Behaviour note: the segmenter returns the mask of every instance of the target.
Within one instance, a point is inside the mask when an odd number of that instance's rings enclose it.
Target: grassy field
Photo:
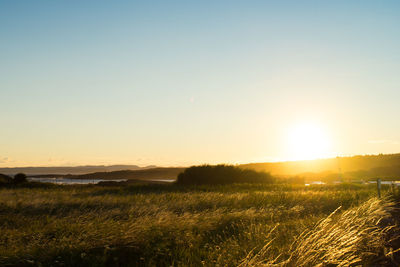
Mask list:
[[[81,186],[77,185],[65,186],[31,184],[19,187],[0,188],[0,265],[9,266],[151,266],[232,266],[239,265],[252,252],[262,251],[267,242],[272,241],[268,246],[268,253],[262,256],[270,261],[280,255],[281,259],[288,259],[291,245],[305,230],[313,228],[317,223],[342,206],[341,212],[364,203],[376,195],[376,185],[361,185],[351,184],[312,186],[243,184],[239,185],[185,187],[174,185],[140,185],[107,187],[92,185]]]

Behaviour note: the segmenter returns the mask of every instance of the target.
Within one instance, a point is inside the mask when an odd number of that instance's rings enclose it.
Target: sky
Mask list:
[[[176,166],[209,163],[246,163],[363,154],[394,153],[400,151],[400,1],[121,1],[0,1],[0,167],[117,164]]]

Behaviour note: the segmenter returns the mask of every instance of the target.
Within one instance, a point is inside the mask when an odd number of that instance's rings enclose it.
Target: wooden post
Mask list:
[[[381,198],[381,180],[379,177],[377,180],[377,187],[378,193],[378,197]]]

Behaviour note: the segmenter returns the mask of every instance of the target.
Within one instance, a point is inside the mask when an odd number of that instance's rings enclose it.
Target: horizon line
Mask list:
[[[57,165],[51,166],[47,165],[39,165],[35,166],[31,165],[23,166],[4,167],[0,167],[0,169],[26,168],[68,168],[91,167],[102,167],[125,166],[135,166],[142,169],[145,168],[184,168],[192,166],[205,165],[218,165],[222,164],[231,165],[242,165],[255,164],[276,163],[299,162],[306,161],[310,161],[325,160],[337,158],[344,158],[362,156],[386,156],[400,154],[400,152],[395,153],[391,153],[365,154],[350,154],[340,155],[328,157],[323,157],[311,159],[290,159],[286,160],[266,161],[263,162],[259,161],[241,162],[231,163],[225,162],[221,163],[208,163],[194,164],[190,164],[186,166],[180,165],[162,165],[148,164],[144,165],[132,164],[93,164],[71,165]]]

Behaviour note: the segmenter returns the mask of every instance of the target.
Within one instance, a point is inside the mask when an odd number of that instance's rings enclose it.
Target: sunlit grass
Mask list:
[[[241,266],[362,266],[381,266],[385,265],[394,266],[395,262],[391,257],[394,252],[388,245],[388,232],[392,231],[391,240],[397,240],[400,236],[398,227],[394,222],[388,223],[391,217],[391,213],[395,208],[395,203],[388,199],[383,199],[373,198],[358,206],[353,207],[341,213],[339,208],[321,221],[314,227],[305,231],[296,237],[289,249],[281,251],[281,254],[276,257],[270,252],[274,241],[270,234],[266,239],[266,245],[256,253],[250,252],[241,264]]]
[[[303,186],[279,185],[244,185],[183,187],[172,185],[137,185],[128,187],[72,186],[53,186],[30,188],[14,188],[0,189],[0,264],[20,264],[53,266],[61,263],[68,266],[82,265],[87,266],[110,265],[155,265],[159,266],[208,265],[237,265],[252,250],[260,249],[265,245],[266,237],[275,226],[279,225],[272,234],[275,239],[270,250],[271,256],[277,256],[284,250],[288,250],[295,237],[341,206],[344,210],[350,207],[359,205],[376,194],[374,186],[356,185]]]

